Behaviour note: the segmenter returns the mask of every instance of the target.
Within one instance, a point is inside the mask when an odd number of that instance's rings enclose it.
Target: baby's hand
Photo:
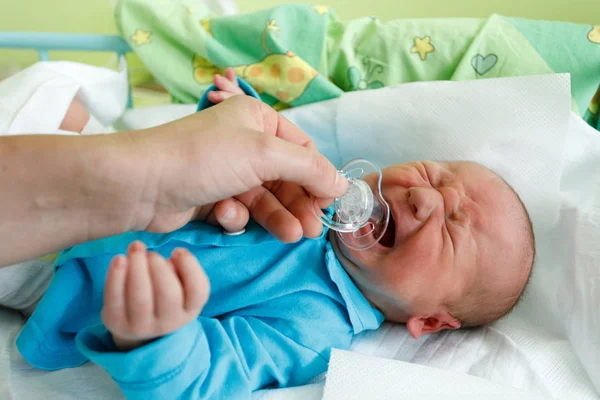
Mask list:
[[[225,77],[219,74],[214,74],[213,80],[215,85],[219,91],[215,91],[209,92],[207,96],[210,101],[216,104],[220,103],[229,98],[236,95],[243,95],[245,94],[239,86],[235,73],[233,69],[229,67],[225,72]]]
[[[155,252],[148,253],[144,244],[137,241],[129,246],[127,257],[119,255],[112,259],[107,275],[104,293],[104,305],[102,311],[102,321],[111,334],[118,349],[124,351],[136,348],[152,340],[176,331],[198,317],[209,296],[209,280],[196,259],[191,253],[183,249],[175,249],[168,261]]]

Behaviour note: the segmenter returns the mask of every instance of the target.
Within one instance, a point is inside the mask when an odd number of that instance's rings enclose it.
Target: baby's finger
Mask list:
[[[174,250],[171,256],[171,261],[182,285],[184,296],[184,309],[193,316],[197,317],[208,300],[210,292],[210,287],[208,278],[195,256],[185,249],[179,248]]]
[[[213,79],[215,85],[219,90],[231,93],[239,94],[243,94],[243,92],[238,85],[237,81],[233,82],[222,76],[217,74]]]
[[[240,201],[247,207],[250,214],[255,221],[262,226],[274,236],[283,242],[288,243],[292,243],[301,239],[303,235],[302,227],[299,221],[281,203],[273,194],[262,185],[236,197]]]
[[[249,213],[246,207],[240,202],[232,198],[228,198],[217,203],[213,208],[207,218],[207,222],[221,227],[227,231],[232,232],[237,232],[247,225],[249,218]]]
[[[222,102],[233,96],[238,95],[235,93],[231,93],[224,91],[212,91],[207,94],[207,97],[212,103],[217,104]]]
[[[177,276],[174,270],[164,258],[155,252],[150,252],[148,256],[150,266],[149,270],[152,281],[154,304],[154,314],[160,321],[169,322],[169,315],[174,316],[178,311],[183,309],[183,294],[181,285]],[[168,330],[168,327],[158,327],[162,330]]]
[[[126,303],[127,317],[130,329],[135,334],[141,334],[149,329],[153,318],[153,301],[152,284],[148,269],[148,260],[146,248],[141,242],[137,241],[129,246],[128,255],[128,270],[126,286]]]
[[[230,67],[228,67],[225,71],[225,77],[231,82],[235,83],[236,86],[239,86],[236,75],[235,71]]]
[[[103,296],[102,320],[105,326],[110,330],[121,330],[126,326],[125,293],[125,284],[127,272],[127,261],[124,256],[120,255],[113,258],[107,273],[106,281]]]

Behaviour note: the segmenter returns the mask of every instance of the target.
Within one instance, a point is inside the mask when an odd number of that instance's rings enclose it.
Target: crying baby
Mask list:
[[[72,247],[60,254],[53,280],[16,342],[23,357],[34,366],[52,370],[81,365],[89,360],[105,368],[129,399],[195,398],[250,398],[251,392],[262,388],[297,386],[326,371],[331,348],[348,349],[353,335],[379,327],[384,320],[404,324],[414,338],[445,329],[480,326],[500,319],[516,305],[529,279],[535,254],[533,231],[528,213],[515,191],[500,177],[482,165],[471,162],[431,162],[401,163],[383,170],[381,177],[381,192],[390,209],[389,222],[379,241],[364,251],[350,248],[335,231],[323,228],[294,243],[282,243],[251,221],[241,235],[226,234],[218,227],[195,221],[170,234],[133,232]],[[205,96],[214,104],[243,93],[231,69],[223,76],[215,76],[215,88]]]

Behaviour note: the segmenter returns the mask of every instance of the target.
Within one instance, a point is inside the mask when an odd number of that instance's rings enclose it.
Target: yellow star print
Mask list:
[[[592,30],[589,32],[588,36],[589,40],[593,43],[600,44],[600,25],[596,25],[598,26],[593,26]]]
[[[278,32],[280,28],[280,27],[276,25],[276,20],[274,19],[270,20],[269,19],[266,23],[266,29],[267,31],[272,30],[270,31]]]
[[[211,28],[211,18],[207,18],[200,21],[201,25],[206,32],[211,36],[213,36],[213,34]]]
[[[142,45],[150,43],[150,37],[152,33],[153,32],[147,32],[140,29],[137,29],[133,35],[130,38],[134,43],[137,46],[142,46]]]
[[[423,38],[417,37],[416,36],[414,40],[415,44],[411,49],[411,53],[418,53],[422,61],[425,61],[427,57],[427,54],[434,52],[435,50],[434,46],[430,42],[431,39],[428,35]]]
[[[194,13],[194,9],[190,7],[188,7],[187,10],[189,14],[193,14]]]
[[[311,7],[315,10],[316,10],[319,15],[324,15],[324,14],[328,13],[329,7],[327,6],[322,6],[316,5]]]

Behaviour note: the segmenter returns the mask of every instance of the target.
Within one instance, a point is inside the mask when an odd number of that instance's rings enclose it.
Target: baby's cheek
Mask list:
[[[410,242],[411,246],[405,251],[407,263],[409,265],[414,283],[420,285],[422,289],[428,287],[439,278],[440,273],[442,272],[445,261],[443,256],[443,250],[447,245],[441,237],[439,229],[434,230],[427,227],[419,232]]]

